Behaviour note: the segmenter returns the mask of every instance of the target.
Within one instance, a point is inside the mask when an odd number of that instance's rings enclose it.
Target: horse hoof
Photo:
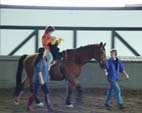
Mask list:
[[[68,108],[74,108],[74,105],[72,104],[70,104],[65,106]]]
[[[41,102],[39,103],[37,103],[36,106],[39,107],[43,107],[45,105]]]

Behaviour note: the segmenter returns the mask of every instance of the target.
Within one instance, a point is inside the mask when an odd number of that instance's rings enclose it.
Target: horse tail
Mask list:
[[[18,63],[18,64],[16,76],[16,85],[15,92],[15,96],[18,96],[23,89],[22,76],[24,66],[23,63],[24,59],[28,56],[27,55],[23,55],[19,58]]]

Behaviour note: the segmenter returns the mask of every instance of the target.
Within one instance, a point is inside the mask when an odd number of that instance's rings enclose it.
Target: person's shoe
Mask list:
[[[69,108],[74,108],[74,105],[72,104],[66,104],[66,107]]]
[[[118,105],[120,109],[125,109],[125,108],[123,104],[120,104]]]
[[[27,109],[29,111],[34,112],[35,111],[32,106],[28,106]]]
[[[15,97],[14,100],[15,105],[19,105],[19,101],[18,97]]]
[[[19,102],[18,101],[14,101],[15,105],[19,105]]]
[[[41,102],[39,103],[37,103],[36,106],[39,107],[43,107],[45,105]]]
[[[105,106],[107,110],[111,110],[112,106],[108,104],[105,104]]]

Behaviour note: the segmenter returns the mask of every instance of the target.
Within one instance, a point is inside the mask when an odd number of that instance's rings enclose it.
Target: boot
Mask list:
[[[32,106],[33,102],[34,102],[35,96],[33,94],[29,99],[27,107],[27,110],[31,111],[35,111],[34,110]]]
[[[37,95],[35,98],[36,106],[41,107],[45,106],[44,105],[44,103],[40,101],[39,97]]]
[[[53,112],[53,107],[52,107],[49,99],[49,95],[47,95],[49,94],[45,95],[45,102],[47,106],[48,110],[48,111]]]
[[[117,105],[119,106],[119,109],[125,109],[125,106],[122,104]]]
[[[109,104],[104,104],[107,110],[111,110],[112,106]]]

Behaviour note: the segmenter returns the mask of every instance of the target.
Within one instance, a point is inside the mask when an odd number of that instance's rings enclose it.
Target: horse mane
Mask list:
[[[81,46],[77,48],[70,49],[66,49],[70,51],[71,49],[71,51],[74,50],[79,50],[83,49],[92,48],[99,47],[99,44],[91,44],[89,45]]]
[[[78,48],[75,49],[79,49],[92,48],[99,47],[99,44],[89,44],[91,45],[81,46]]]

